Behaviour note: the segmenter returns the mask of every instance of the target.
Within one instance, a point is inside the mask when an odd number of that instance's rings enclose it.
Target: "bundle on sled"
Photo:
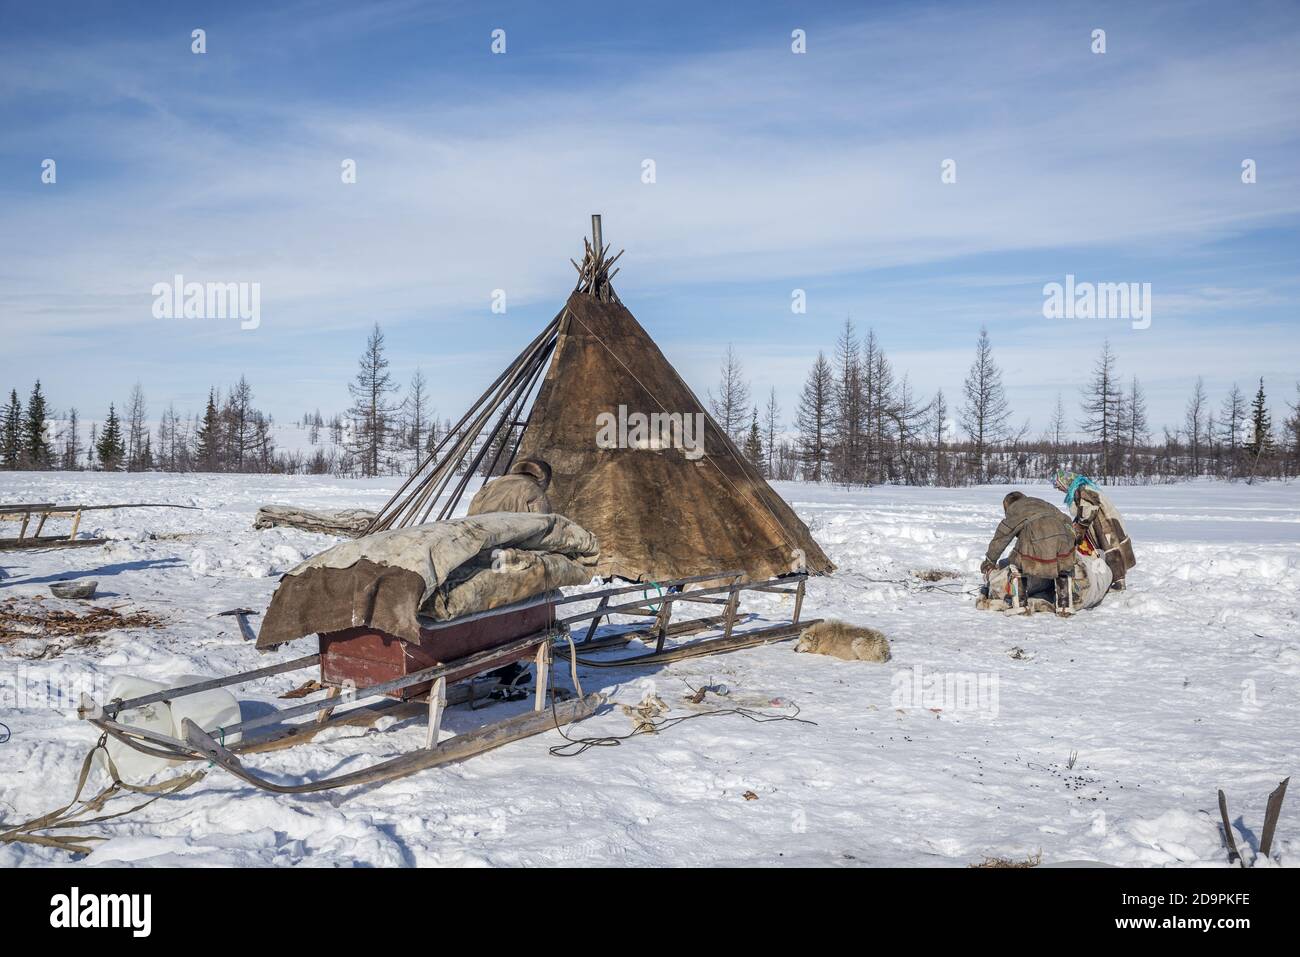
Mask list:
[[[310,634],[320,635],[321,681],[327,687],[366,686],[404,677],[435,664],[465,659],[529,635],[543,635],[555,618],[556,588],[590,583],[600,551],[593,535],[574,523],[555,514],[491,513],[380,533],[335,546],[296,567],[284,577],[268,609],[256,645],[262,651]],[[494,669],[537,653],[539,642],[493,656]],[[390,697],[410,698],[429,691],[429,681],[389,690]],[[449,683],[474,674],[468,669],[445,675]]]

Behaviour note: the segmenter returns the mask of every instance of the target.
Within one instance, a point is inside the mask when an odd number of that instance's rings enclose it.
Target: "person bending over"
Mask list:
[[[1036,595],[1054,596],[1057,577],[1072,575],[1075,562],[1075,535],[1070,519],[1056,507],[1043,499],[1027,496],[1017,491],[1004,496],[1003,503],[1005,516],[998,526],[986,552],[980,571],[988,578],[996,570],[1014,566],[1021,572],[1025,598]],[[1001,560],[1002,553],[1015,541],[1008,560]],[[988,591],[991,596],[994,590],[990,585]]]
[[[543,459],[525,458],[514,463],[506,474],[487,483],[473,496],[468,509],[468,515],[501,512],[528,513],[551,513],[553,509],[546,494],[551,478],[551,467]]]

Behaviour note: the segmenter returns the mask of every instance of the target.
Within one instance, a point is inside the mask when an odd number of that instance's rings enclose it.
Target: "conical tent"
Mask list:
[[[439,505],[438,518],[449,516],[476,472],[495,472],[520,456],[545,459],[554,471],[548,494],[554,510],[593,532],[601,544],[599,574],[637,581],[661,581],[727,571],[744,571],[753,581],[798,572],[825,574],[834,568],[806,527],[725,434],[609,285],[611,260],[600,240],[598,219],[594,218],[594,238],[579,269],[579,282],[561,312],[498,379],[379,514],[372,531],[427,521]],[[523,426],[514,445],[482,438],[514,435]],[[539,378],[542,384],[525,419],[523,412]]]

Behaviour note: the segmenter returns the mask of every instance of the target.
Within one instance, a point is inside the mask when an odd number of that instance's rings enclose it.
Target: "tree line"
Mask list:
[[[760,411],[734,350],[729,347],[709,402],[714,418],[766,477],[857,485],[889,483],[950,486],[1032,480],[1061,467],[1084,472],[1105,483],[1149,483],[1207,476],[1228,479],[1290,478],[1300,475],[1300,382],[1280,431],[1275,429],[1263,378],[1249,401],[1236,383],[1215,407],[1200,376],[1196,379],[1182,423],[1153,436],[1144,390],[1137,376],[1122,377],[1111,343],[1104,341],[1072,415],[1059,392],[1045,428],[1032,434],[1028,420],[1016,425],[987,328],[980,329],[969,370],[958,392],[950,398],[942,389],[925,400],[917,396],[906,374],[896,370],[873,329],[862,336],[847,318],[830,356],[820,350],[803,384],[789,436],[783,430],[774,389]]]
[[[335,474],[369,476],[407,472],[447,434],[451,422],[439,422],[431,406],[427,379],[416,369],[404,398],[399,398],[387,367],[382,330],[374,326],[349,389],[353,402],[347,411],[326,419],[318,409],[304,414],[296,425],[307,431],[308,451],[276,448],[274,417],[255,406],[253,388],[245,376],[227,390],[211,387],[203,412],[182,414],[170,403],[150,427],[148,403],[141,383],[135,384],[124,406],[110,401],[104,418],[85,429],[75,406],[62,418],[51,413],[39,380],[35,383],[25,404],[14,388],[0,411],[0,469],[202,472]]]
[[[273,418],[252,405],[252,388],[243,377],[223,395],[213,387],[204,413],[181,416],[171,403],[161,413],[154,430],[149,424],[147,400],[141,383],[135,384],[120,412],[117,403],[110,402],[104,418],[84,431],[79,410],[73,406],[65,417],[56,417],[49,411],[39,380],[35,383],[25,406],[14,388],[0,411],[0,469],[91,469],[107,471],[282,471],[283,458],[276,455],[272,434]]]
[[[1016,426],[987,329],[980,329],[968,374],[952,398],[940,390],[924,400],[891,361],[873,329],[862,335],[847,318],[830,355],[820,350],[807,375],[788,429],[773,387],[759,406],[735,349],[728,345],[716,387],[707,394],[710,413],[748,460],[767,478],[861,485],[889,483],[950,486],[1031,480],[1060,467],[1083,471],[1104,482],[1142,483],[1208,476],[1230,479],[1288,478],[1300,475],[1300,382],[1288,417],[1275,429],[1262,377],[1250,399],[1235,383],[1216,405],[1198,376],[1181,422],[1153,436],[1140,379],[1122,376],[1110,342],[1103,343],[1072,415],[1060,393],[1045,428],[1031,435],[1028,419]],[[432,407],[429,382],[418,368],[403,393],[391,375],[382,328],[374,324],[348,388],[352,405],[327,419],[317,410],[305,413],[296,425],[308,432],[308,451],[276,449],[273,417],[257,407],[247,378],[224,390],[212,387],[203,412],[182,415],[169,403],[151,430],[144,388],[137,382],[120,412],[115,402],[84,436],[77,408],[55,418],[37,380],[24,403],[14,388],[0,411],[0,468],[302,473],[366,477],[409,473],[447,437],[453,425]],[[481,470],[503,461],[519,435],[517,426],[510,424],[491,437]]]

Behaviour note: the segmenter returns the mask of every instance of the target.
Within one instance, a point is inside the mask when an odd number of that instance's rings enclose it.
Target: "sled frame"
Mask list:
[[[171,505],[162,503],[135,503],[116,505],[59,505],[55,503],[28,503],[11,505],[0,505],[0,522],[20,522],[18,537],[0,538],[0,550],[72,547],[86,547],[107,544],[107,538],[76,539],[83,512],[109,510],[124,508],[152,508],[156,507],[196,509],[196,506]],[[45,525],[51,517],[68,518],[72,521],[68,535],[41,535]],[[29,536],[28,531],[35,516],[37,523]]]
[[[742,572],[728,571],[657,583],[663,591],[649,598],[644,582],[556,598],[556,606],[596,600],[596,610],[557,618],[547,628],[470,655],[362,688],[322,687],[324,695],[216,730],[216,737],[186,719],[179,738],[120,722],[118,716],[132,709],[320,666],[321,655],[316,653],[224,677],[101,704],[83,694],[79,716],[110,737],[142,753],[177,761],[206,761],[259,788],[273,793],[300,794],[368,784],[381,784],[444,763],[461,760],[513,741],[555,729],[595,714],[606,698],[597,692],[547,704],[554,640],[564,638],[571,644],[570,625],[590,621],[585,649],[604,645],[593,637],[600,619],[614,614],[655,616],[654,625],[618,634],[616,642],[642,637],[656,645],[651,653],[598,662],[599,667],[648,664],[729,651],[796,637],[803,626],[799,622],[807,573],[747,583]],[[277,782],[244,766],[240,756],[288,747],[308,741],[329,727],[372,724],[384,715],[413,715],[424,711],[427,717],[423,748],[357,770],[313,781],[289,784]],[[532,710],[441,741],[437,740],[446,706],[474,698],[473,678],[533,651],[536,689]],[[740,593],[745,590],[794,595],[793,622],[735,633]],[[723,614],[669,625],[677,602],[722,603]],[[665,639],[721,625],[723,635],[665,649]],[[469,620],[511,613],[515,605],[426,625],[428,632]],[[405,701],[386,697],[408,686],[429,683],[430,692]],[[725,585],[685,591],[686,585],[727,581]],[[457,687],[448,689],[447,675],[462,674]],[[380,701],[341,711],[337,710],[372,698]],[[641,591],[641,599],[609,601]],[[239,742],[226,746],[223,741],[238,735]],[[559,655],[569,662],[567,647]]]

